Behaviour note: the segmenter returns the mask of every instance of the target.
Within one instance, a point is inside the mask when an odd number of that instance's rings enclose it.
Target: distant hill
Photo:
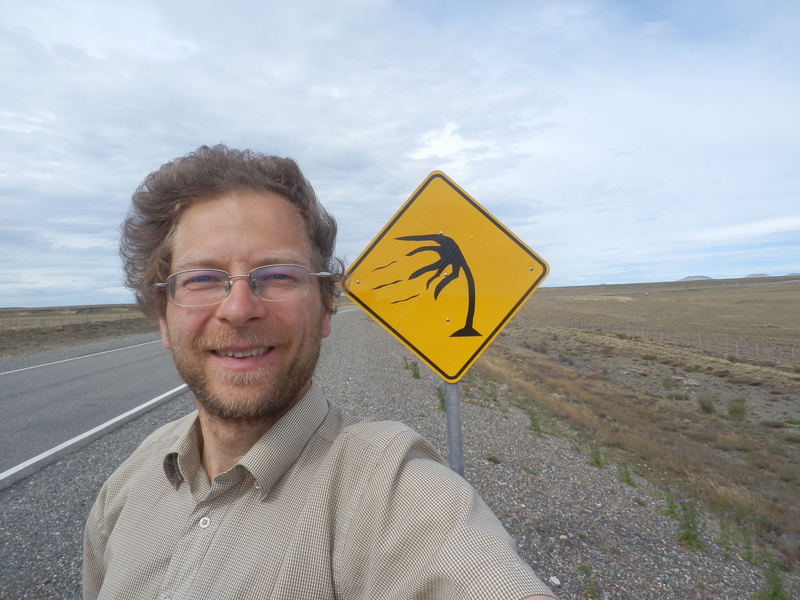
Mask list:
[[[680,281],[698,281],[713,280],[714,278],[706,276],[689,276],[679,280]],[[743,279],[752,278],[770,278],[774,277],[767,274],[761,273],[757,273],[753,274],[749,274],[741,278]],[[800,273],[794,272],[796,273],[789,273],[784,277],[800,277]]]

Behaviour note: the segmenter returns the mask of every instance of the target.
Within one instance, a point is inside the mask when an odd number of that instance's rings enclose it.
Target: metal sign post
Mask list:
[[[460,403],[460,390],[459,383],[450,383],[443,380],[448,439],[449,467],[463,478],[464,474],[464,464],[461,422]]]

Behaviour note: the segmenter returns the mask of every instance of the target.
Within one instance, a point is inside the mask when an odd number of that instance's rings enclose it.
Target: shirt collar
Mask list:
[[[274,425],[269,429],[238,463],[247,469],[259,484],[262,499],[271,488],[288,470],[297,459],[312,436],[324,420],[328,412],[328,403],[313,383],[304,396]]]
[[[196,473],[198,469],[202,469],[197,440],[197,428],[199,424],[198,413],[195,411],[189,415],[185,419],[178,436],[168,449],[163,461],[164,472],[171,485],[177,490],[183,481],[189,479],[192,473]]]
[[[248,470],[259,484],[261,497],[265,496],[271,488],[286,472],[297,459],[311,437],[324,420],[328,412],[328,403],[313,383],[310,388],[292,408],[271,427],[237,463]],[[194,419],[189,419],[185,428],[168,450],[164,460],[165,476],[176,490],[184,480],[190,479],[192,472],[202,469],[197,442],[197,429],[199,422],[195,414]]]

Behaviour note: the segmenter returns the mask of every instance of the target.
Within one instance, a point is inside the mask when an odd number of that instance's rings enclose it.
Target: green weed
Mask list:
[[[705,393],[698,396],[698,404],[701,411],[707,414],[713,414],[715,411],[715,407],[714,398],[709,394]]]
[[[418,363],[412,361],[411,366],[411,372],[412,378],[416,379],[420,379],[420,373]]]
[[[686,547],[694,551],[703,550],[705,547],[702,541],[702,536],[704,528],[700,518],[700,512],[696,502],[690,499],[677,500],[679,508],[678,519],[678,540]]]
[[[404,369],[411,371],[412,378],[420,379],[420,375],[419,368],[418,364],[414,361],[409,361],[407,357],[404,357]]]
[[[548,354],[548,346],[546,340],[542,339],[538,345],[530,342],[525,341],[522,345],[526,348],[543,354]]]
[[[605,467],[605,460],[603,456],[602,451],[599,445],[595,442],[590,442],[588,448],[589,459],[589,464],[597,468],[602,469]]]
[[[529,419],[529,429],[534,432],[538,436],[543,436],[544,434],[541,424],[537,415],[533,408],[530,408],[527,412]]]
[[[747,414],[746,400],[741,397],[737,397],[730,400],[728,404],[728,417],[734,421],[743,421]]]
[[[617,473],[619,481],[620,481],[631,486],[636,486],[626,461],[617,465]]]
[[[758,554],[756,548],[756,539],[758,535],[757,528],[757,515],[751,506],[746,509],[738,512],[736,516],[740,529],[741,541],[741,546],[740,557],[753,564],[758,563]]]
[[[679,514],[678,503],[679,496],[677,490],[672,491],[668,486],[665,490],[665,507],[661,513],[672,518],[677,519]]]
[[[769,557],[764,565],[764,576],[766,580],[767,587],[753,596],[754,600],[790,600],[789,592],[783,586],[782,566],[778,557]]]
[[[582,577],[582,581],[581,583],[584,595],[591,598],[599,597],[600,593],[600,588],[593,576],[592,569],[584,563],[581,563],[577,565],[576,569]]]

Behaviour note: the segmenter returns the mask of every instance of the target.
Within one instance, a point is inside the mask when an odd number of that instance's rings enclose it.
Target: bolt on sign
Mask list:
[[[432,172],[345,273],[344,287],[346,294],[446,381],[454,384],[461,378],[546,277],[549,269],[546,263],[456,184],[442,172]]]

